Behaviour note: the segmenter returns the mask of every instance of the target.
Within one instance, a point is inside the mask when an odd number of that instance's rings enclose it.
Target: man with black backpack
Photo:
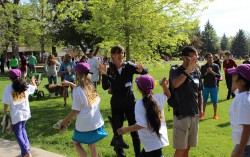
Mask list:
[[[201,76],[201,74],[198,68],[197,51],[194,47],[188,46],[182,49],[182,57],[183,62],[181,66],[173,68],[171,68],[170,73],[170,82],[172,83],[174,95],[176,102],[173,107],[174,113],[173,121],[174,125],[173,134],[173,146],[176,150],[174,156],[177,157],[188,157],[190,147],[196,147],[198,142],[198,125],[203,109],[203,101],[201,91],[203,87]]]

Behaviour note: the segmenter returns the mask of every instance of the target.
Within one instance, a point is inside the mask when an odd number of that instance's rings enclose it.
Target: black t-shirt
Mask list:
[[[220,73],[219,68],[217,64],[212,63],[211,66],[210,66],[207,64],[203,65],[202,67],[201,65],[201,73],[202,77],[204,80],[203,84],[205,86],[203,87],[208,87],[212,88],[213,87],[217,87],[217,79],[215,78],[220,78]],[[211,67],[214,72],[218,74],[219,75],[214,76],[213,74],[209,73],[206,75],[204,74],[208,71],[206,70],[210,67]]]
[[[174,89],[175,91],[175,95],[177,99],[178,103],[178,106],[174,108],[174,115],[180,118],[186,117],[189,116],[194,116],[198,114],[200,109],[198,102],[198,91],[200,91],[204,88],[203,87],[200,70],[196,69],[186,78],[186,79],[179,87]],[[170,80],[173,81],[173,80],[178,78],[179,76],[183,74],[186,69],[182,66],[181,66],[175,70],[171,70],[170,73]]]

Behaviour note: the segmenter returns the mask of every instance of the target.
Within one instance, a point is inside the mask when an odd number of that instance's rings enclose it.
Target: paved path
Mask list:
[[[18,143],[14,141],[11,141],[0,138],[0,156],[3,157],[20,157],[20,149]],[[37,148],[33,147],[31,147],[31,153],[33,157],[64,157],[64,156],[50,152]]]

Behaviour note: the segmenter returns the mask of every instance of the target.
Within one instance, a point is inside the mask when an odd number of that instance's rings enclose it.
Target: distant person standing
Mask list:
[[[10,67],[10,61],[8,57],[6,59],[6,65],[9,71]]]
[[[13,56],[10,61],[10,65],[11,69],[17,69],[18,67],[18,58],[17,60],[16,55],[13,55]]]
[[[0,60],[1,71],[1,75],[3,75],[5,73],[4,68],[5,64],[4,66],[5,62],[5,59],[3,54],[2,53]]]
[[[60,74],[63,74],[63,80],[69,81],[70,82],[75,83],[75,75],[73,71],[72,71],[75,66],[75,64],[71,59],[71,55],[67,54],[64,57],[64,61],[61,65],[59,71]],[[66,86],[65,85],[63,94],[64,98],[64,107],[68,106],[67,105],[68,90],[68,86]],[[73,89],[71,86],[71,94],[73,90]]]
[[[236,62],[232,59],[230,58],[231,54],[228,50],[225,54],[225,60],[223,62],[223,67],[225,75],[226,83],[228,89],[227,100],[229,100],[231,95],[233,98],[235,95],[232,90],[231,87],[232,89],[232,76],[228,74],[227,69],[235,67],[237,67],[237,66]]]
[[[245,61],[244,59],[243,64],[250,64],[249,56],[247,55],[244,57]]]
[[[47,73],[48,79],[48,83],[51,84],[52,84],[53,81],[54,84],[58,84],[58,74],[57,74],[59,70],[60,69],[56,67],[59,66],[59,68],[61,64],[56,60],[53,54],[50,54],[47,59],[45,65],[45,70]]]
[[[33,73],[31,72],[36,72],[36,68],[35,67],[37,64],[37,60],[35,56],[34,56],[32,52],[31,54],[28,58],[29,70],[29,72]]]
[[[87,51],[87,55],[88,59],[87,62],[90,66],[90,70],[92,74],[93,73],[91,76],[91,80],[95,87],[97,87],[97,85],[99,85],[101,80],[101,76],[100,78],[101,74],[99,68],[99,63],[100,63],[98,59],[95,57],[94,57],[92,48],[88,53]]]
[[[21,65],[20,69],[22,73],[22,78],[25,79],[26,79],[27,73],[27,60],[25,56],[23,55],[19,58],[21,58]]]
[[[219,70],[221,70],[221,62],[219,57],[218,54],[215,54],[213,57],[213,61],[214,59],[213,63],[217,64],[219,66]],[[222,75],[221,77],[217,79],[217,85],[219,91],[219,82],[222,81]]]
[[[205,65],[201,66],[201,70],[202,78],[204,79],[203,86],[204,84],[204,88],[202,92],[203,98],[203,114],[200,119],[204,119],[205,117],[205,113],[206,105],[209,95],[213,104],[214,112],[213,120],[214,119],[219,119],[218,115],[217,114],[217,109],[218,95],[217,82],[217,78],[220,78],[220,72],[219,67],[217,64],[213,63],[213,58],[211,53],[207,53],[205,56],[205,58],[207,62]]]

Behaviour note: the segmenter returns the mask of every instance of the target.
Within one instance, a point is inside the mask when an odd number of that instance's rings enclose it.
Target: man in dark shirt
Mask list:
[[[204,84],[204,88],[202,92],[203,98],[203,114],[200,119],[204,119],[205,117],[205,111],[206,105],[208,98],[208,97],[210,93],[210,97],[213,104],[214,110],[214,115],[213,119],[219,119],[218,115],[217,114],[217,109],[218,95],[217,78],[220,78],[220,74],[219,67],[217,64],[213,63],[213,58],[211,53],[207,53],[205,56],[205,58],[207,62],[205,65],[201,66],[201,70],[202,78],[204,79],[203,86]]]
[[[198,123],[203,111],[203,102],[202,98],[201,93],[203,86],[200,72],[198,68],[197,54],[197,50],[193,47],[187,46],[182,51],[182,57],[183,63],[179,68],[175,69],[171,69],[170,74],[170,79],[174,88],[175,97],[178,103],[174,106],[174,114],[173,121],[174,125],[173,134],[173,146],[176,150],[174,156],[177,157],[181,157],[188,156],[190,147],[196,147],[198,142]]]

